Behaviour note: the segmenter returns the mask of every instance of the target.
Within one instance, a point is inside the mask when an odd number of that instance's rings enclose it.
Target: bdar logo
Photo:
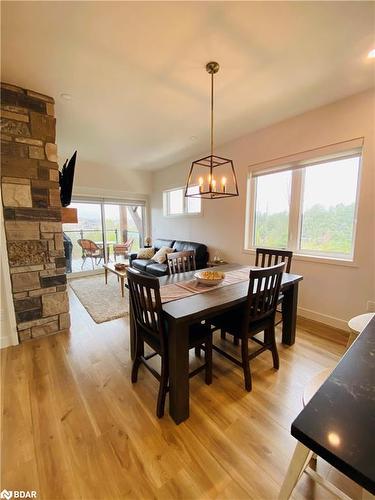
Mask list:
[[[2,490],[0,494],[0,498],[3,499],[10,500],[12,497],[12,492],[5,489],[3,490]]]

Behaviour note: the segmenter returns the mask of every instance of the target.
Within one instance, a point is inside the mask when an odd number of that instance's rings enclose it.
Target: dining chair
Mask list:
[[[235,310],[216,317],[210,320],[215,330],[219,329],[232,335],[236,338],[241,340],[241,361],[215,345],[213,345],[213,349],[242,368],[244,373],[245,387],[247,391],[251,391],[252,385],[250,367],[250,360],[267,350],[271,350],[274,369],[279,369],[279,359],[275,337],[275,317],[283,271],[286,264],[282,263],[274,266],[250,271],[248,292],[246,304]],[[261,346],[258,350],[249,354],[248,344],[249,338]],[[264,340],[253,337],[264,330]]]
[[[280,263],[285,261],[285,272],[290,273],[293,255],[293,251],[264,248],[256,248],[256,256],[255,265],[261,267],[269,267]],[[276,312],[280,313],[281,317],[278,321],[275,322],[275,326],[276,326],[282,323],[282,310],[283,294],[281,293],[278,300],[278,307]]]
[[[167,254],[168,271],[170,275],[173,274],[195,270],[196,270],[195,250],[188,251],[174,252]]]
[[[139,368],[142,362],[155,378],[160,382],[157,403],[156,414],[160,419],[164,414],[165,399],[168,388],[169,375],[168,360],[168,336],[166,324],[162,316],[162,306],[160,294],[160,285],[157,277],[148,277],[136,270],[127,268],[127,279],[136,337],[135,357],[132,368],[131,377],[132,383],[136,383]],[[205,381],[208,385],[212,383],[212,332],[209,325],[198,323],[190,327],[188,350],[199,346],[205,353],[204,363],[189,374],[191,377],[205,369]],[[161,368],[160,375],[147,361],[157,355],[161,356]],[[144,351],[144,342],[155,352],[145,356]]]
[[[82,257],[83,261],[81,267],[82,270],[85,262],[88,257],[91,258],[92,267],[94,270],[94,260],[96,266],[104,256],[104,252],[103,247],[101,247],[93,241],[88,239],[78,239],[77,241],[78,245],[82,248]],[[99,260],[97,263],[97,258]]]
[[[282,262],[285,262],[285,272],[290,273],[291,266],[293,255],[293,251],[275,249],[265,248],[256,248],[256,253],[255,266],[260,267],[268,267],[276,265]]]

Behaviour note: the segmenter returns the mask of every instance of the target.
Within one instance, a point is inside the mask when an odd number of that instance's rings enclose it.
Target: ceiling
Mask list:
[[[216,60],[222,65],[215,81],[216,104],[215,108],[216,144],[221,144],[252,131],[324,104],[361,91],[374,85],[375,60],[366,59],[368,51],[374,47],[375,2],[51,2],[2,2],[2,80],[54,96],[56,101],[58,143],[61,159],[78,149],[80,160],[108,166],[116,171],[128,168],[146,170],[158,169],[209,151],[209,77],[205,70],[206,61]],[[72,94],[70,102],[60,98],[61,93]]]

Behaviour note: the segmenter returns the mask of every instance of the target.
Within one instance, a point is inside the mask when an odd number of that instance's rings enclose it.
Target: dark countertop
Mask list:
[[[332,373],[292,424],[291,433],[294,437],[322,458],[373,494],[375,494],[375,316],[345,354]]]

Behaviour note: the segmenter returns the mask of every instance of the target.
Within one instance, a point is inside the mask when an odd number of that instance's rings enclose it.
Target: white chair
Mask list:
[[[367,313],[356,316],[349,320],[348,325],[351,331],[346,347],[349,348],[350,346],[361,332],[362,332],[367,325],[375,315],[375,313]]]

